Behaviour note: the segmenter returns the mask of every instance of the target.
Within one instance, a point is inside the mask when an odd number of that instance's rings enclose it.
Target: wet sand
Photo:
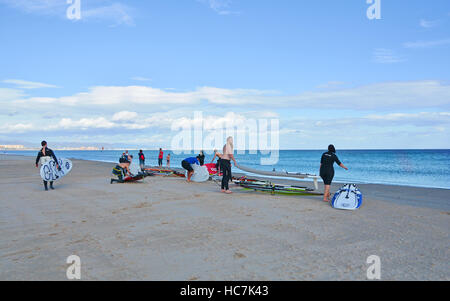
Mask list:
[[[110,185],[110,173],[114,164],[74,160],[74,168],[70,174],[55,184],[56,190],[45,192],[33,158],[28,157],[0,155],[0,280],[66,280],[67,257],[73,254],[81,257],[81,280],[367,280],[367,257],[374,254],[381,258],[381,280],[450,280],[449,232],[450,226],[450,190],[381,185],[359,185],[365,197],[363,206],[355,212],[335,210],[321,200],[321,196],[285,196],[245,191],[232,186],[234,193],[229,196],[219,192],[220,188],[215,182],[187,183],[183,178],[161,177],[147,177],[143,183],[121,184]],[[333,184],[332,192],[340,186]]]

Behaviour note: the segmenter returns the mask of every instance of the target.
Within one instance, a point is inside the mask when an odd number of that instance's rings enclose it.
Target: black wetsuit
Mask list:
[[[320,175],[323,180],[325,185],[331,185],[334,175],[334,169],[333,165],[335,162],[339,165],[341,165],[341,163],[335,153],[331,152],[326,152],[322,155],[321,160]]]
[[[230,160],[222,159],[220,159],[220,165],[221,163],[220,169],[222,173],[222,179],[221,188],[227,190],[229,190],[229,186],[228,184],[231,179],[232,179],[231,168],[231,164]]]
[[[58,164],[58,161],[53,151],[50,149],[46,147],[45,148],[45,156],[42,148],[37,155],[36,161],[36,165],[38,165],[39,161],[40,161],[41,157],[45,157],[48,156],[52,157],[54,161]],[[44,180],[43,182],[44,184],[45,190],[48,190],[47,183],[48,182]],[[53,181],[50,181],[50,188],[53,189]]]
[[[113,169],[112,174],[116,176],[117,176],[118,179],[111,179],[111,184],[115,182],[122,183],[124,182],[124,176],[126,172],[125,171],[120,165],[116,165]]]
[[[198,155],[198,157],[197,157],[201,166],[205,165],[204,164],[205,155]]]

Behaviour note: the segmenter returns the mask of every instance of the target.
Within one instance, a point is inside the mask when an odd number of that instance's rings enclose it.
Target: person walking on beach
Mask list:
[[[139,160],[141,171],[143,171],[145,166],[145,157],[143,151],[144,150],[140,150],[139,155],[138,153],[139,157]]]
[[[195,164],[200,165],[198,159],[195,157],[191,157],[184,159],[181,163],[182,167],[188,171],[187,182],[191,182],[191,178],[194,173],[194,169],[192,168],[191,164]]]
[[[325,188],[324,191],[324,201],[329,203],[330,199],[330,186],[332,182],[334,175],[334,169],[333,164],[336,162],[338,165],[348,171],[348,168],[342,164],[336,155],[336,150],[334,145],[328,145],[328,152],[323,153],[321,158],[320,171],[320,176],[323,180]]]
[[[169,153],[166,158],[167,163],[167,167],[170,168],[170,157],[171,157],[170,153]]]
[[[229,181],[230,181],[232,177],[231,170],[231,160],[233,160],[235,166],[237,165],[236,161],[234,157],[234,152],[233,139],[230,135],[230,137],[228,137],[226,143],[223,148],[223,154],[218,156],[220,157],[222,176],[221,191],[228,194],[232,193],[229,189]]]
[[[53,151],[47,147],[47,142],[42,140],[41,145],[42,147],[37,156],[35,164],[37,169],[39,166],[39,162],[41,166],[46,163],[53,159],[56,163],[56,169],[60,169],[57,158],[56,157]],[[47,181],[43,180],[45,191],[48,191]],[[53,181],[50,181],[50,189],[54,190],[53,183]]]
[[[158,162],[158,166],[161,167],[162,167],[163,155],[163,151],[161,147],[159,150]]]

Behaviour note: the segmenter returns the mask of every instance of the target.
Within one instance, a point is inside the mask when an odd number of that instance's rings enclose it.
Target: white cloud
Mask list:
[[[30,123],[18,123],[16,124],[4,124],[0,125],[0,133],[6,134],[15,133],[22,133],[24,132],[33,130],[34,126]]]
[[[414,48],[412,49],[421,48],[431,48],[441,46],[449,45],[450,43],[450,39],[442,39],[440,40],[428,41],[424,41],[408,42],[403,44],[404,47],[407,48]]]
[[[16,105],[35,103],[49,103],[72,106],[79,105],[88,105],[109,106],[123,104],[158,105],[168,105],[172,104],[191,105],[206,101],[215,104],[220,104],[237,105],[254,103],[257,104],[261,101],[257,98],[267,94],[271,91],[266,91],[246,89],[225,89],[210,87],[201,87],[193,91],[185,92],[173,92],[155,88],[143,86],[126,86],[122,87],[116,86],[101,86],[92,88],[87,92],[78,93],[72,96],[68,96],[57,98],[36,98],[22,99],[15,101]]]
[[[21,90],[5,88],[0,88],[0,102],[6,103],[17,99],[22,98],[26,96]]]
[[[109,0],[88,0],[90,1],[81,0],[81,20],[88,21],[97,21],[114,22],[113,26],[122,25],[134,25],[133,10],[130,6],[118,2],[114,2],[110,4],[104,4],[104,1],[113,2]],[[67,10],[70,5],[66,0],[0,0],[0,5],[1,3],[27,13],[42,15],[48,15],[57,17],[67,19]]]
[[[11,79],[6,79],[8,80],[3,80],[3,83],[11,84],[16,85],[21,89],[29,89],[48,88],[57,88],[57,86],[49,84],[42,83],[36,82],[27,81],[23,80]]]
[[[373,54],[373,58],[375,62],[380,63],[387,64],[403,62],[405,61],[405,59],[400,57],[395,54],[393,50],[382,48],[378,48],[374,50]]]
[[[283,102],[287,102],[294,106],[301,106],[310,108],[329,109],[366,110],[382,110],[398,108],[402,109],[407,108],[426,108],[433,107],[448,108],[450,105],[450,85],[437,81],[431,80],[427,81],[386,82],[366,85],[352,88],[333,91],[307,92],[294,96],[289,96],[284,98]]]
[[[64,14],[68,6],[65,0],[0,0],[0,2],[14,8],[30,13],[48,14],[53,15],[60,14]]]
[[[133,26],[135,25],[134,20],[131,13],[132,9],[128,6],[120,3],[113,3],[111,5],[82,10],[81,17],[82,20],[92,20],[90,19],[99,20],[105,20],[107,21],[112,20],[116,23],[112,26],[115,26],[124,24],[126,25]]]
[[[128,121],[136,119],[138,115],[136,112],[122,111],[113,115],[112,120],[115,121]]]
[[[245,89],[226,89],[211,87],[202,87],[191,91],[177,92],[142,86],[107,86],[93,87],[87,92],[78,93],[71,96],[65,96],[57,98],[45,97],[20,98],[13,101],[3,102],[4,107],[10,106],[17,108],[27,109],[34,104],[38,104],[37,108],[50,109],[56,105],[68,107],[72,110],[83,109],[97,110],[102,107],[106,110],[122,110],[125,104],[127,109],[149,111],[166,110],[174,105],[181,109],[192,111],[203,108],[207,105],[215,106],[216,110],[220,108],[234,108],[248,111],[256,108],[260,110],[271,110],[283,108],[333,109],[350,110],[379,110],[410,108],[448,108],[450,104],[450,85],[443,82],[432,80],[425,81],[387,82],[335,90],[311,91],[295,95],[280,95],[273,91]]]
[[[441,22],[438,20],[429,20],[421,19],[419,23],[421,27],[426,28],[431,28],[436,26]]]
[[[230,10],[230,8],[232,1],[230,0],[196,0],[199,2],[203,3],[207,5],[213,10],[217,13],[221,15],[236,15],[241,13],[239,12]]]

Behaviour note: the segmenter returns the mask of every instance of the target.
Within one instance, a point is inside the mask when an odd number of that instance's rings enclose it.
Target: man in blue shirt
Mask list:
[[[181,162],[182,167],[188,171],[188,175],[187,180],[189,183],[191,180],[191,178],[194,172],[193,167],[192,169],[191,164],[195,164],[200,165],[198,159],[194,157],[190,157],[185,159]]]

